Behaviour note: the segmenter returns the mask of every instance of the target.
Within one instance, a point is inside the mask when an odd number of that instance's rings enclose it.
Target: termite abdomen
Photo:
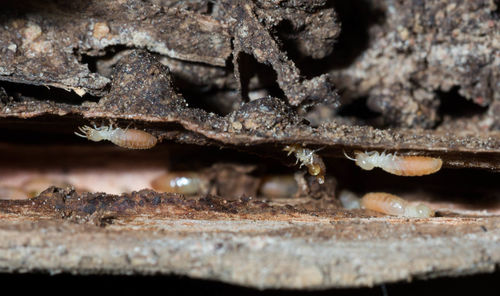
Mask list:
[[[162,175],[154,179],[151,183],[152,188],[157,191],[161,192],[178,193],[186,195],[194,195],[199,194],[206,190],[207,186],[206,182],[202,178],[199,173],[194,172],[182,171],[176,172],[169,172]]]
[[[300,167],[305,165],[308,169],[309,174],[316,177],[319,184],[324,184],[325,180],[326,167],[321,157],[316,154],[316,150],[309,149],[297,144],[286,146],[283,150],[288,152],[288,156],[293,153],[297,159],[298,163],[300,160]]]
[[[297,193],[298,189],[298,185],[293,175],[269,175],[263,177],[258,190],[260,195],[264,197],[271,198],[288,198],[293,197]]]
[[[363,208],[391,215],[400,216],[410,217],[425,218],[434,216],[434,211],[425,205],[421,204],[413,204],[397,196],[388,193],[380,192],[376,192],[372,193],[368,193],[363,196],[361,200],[361,205]]]

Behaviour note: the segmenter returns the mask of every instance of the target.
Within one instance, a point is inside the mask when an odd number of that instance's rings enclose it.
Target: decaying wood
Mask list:
[[[345,10],[350,15],[355,16],[356,21],[347,19],[346,22],[355,22],[360,19],[359,15],[364,13],[367,17],[360,26],[343,24],[345,29],[350,26],[354,31],[348,32],[366,36],[355,38],[347,34],[343,37],[357,45],[336,51],[339,56],[330,58],[330,65],[338,63],[345,65],[345,60],[355,60],[347,66],[331,70],[332,78],[336,86],[345,90],[344,95],[345,99],[350,98],[368,97],[367,107],[381,113],[386,121],[399,126],[432,128],[441,126],[457,130],[482,126],[482,130],[497,129],[499,114],[497,108],[500,97],[500,60],[499,55],[500,41],[499,2],[484,0],[471,2],[465,1],[443,1],[437,0],[421,2],[401,2],[389,0],[382,0],[369,3],[358,0],[353,9],[337,0],[339,10]],[[461,124],[457,127],[457,121],[447,117],[443,118],[440,110],[444,104],[457,104],[460,95],[480,106],[489,107],[489,112],[485,109],[482,115],[461,118]],[[441,101],[443,93],[452,92],[454,96],[451,102]],[[316,71],[327,68],[316,63],[309,68]],[[466,18],[470,22],[462,22]]]
[[[103,1],[9,1],[0,13],[0,127],[5,137],[0,148],[1,174],[8,175],[9,169],[72,172],[80,159],[97,169],[117,161],[121,168],[168,162],[191,148],[197,156],[180,158],[184,169],[195,170],[209,181],[205,191],[192,197],[146,190],[119,195],[85,192],[79,188],[50,188],[31,200],[12,201],[0,200],[0,271],[18,272],[47,271],[52,273],[179,274],[261,288],[303,288],[356,287],[403,280],[494,271],[500,263],[500,219],[497,215],[498,188],[494,181],[500,169],[500,38],[498,1],[370,1],[232,1],[109,0]],[[340,208],[335,196],[338,189],[351,188],[359,192],[372,187],[389,192],[413,186],[408,180],[350,170],[343,153],[358,150],[436,157],[443,160],[443,170],[404,193],[422,196],[430,204],[434,194],[444,198],[449,210],[437,210],[437,218],[415,219],[394,218],[363,210],[348,211]],[[73,134],[79,125],[107,125],[144,130],[160,141],[153,151],[131,152],[79,141]],[[288,145],[301,145],[315,151],[327,168],[324,186],[300,172],[286,170],[296,162],[281,150]],[[256,198],[263,175],[285,172],[298,183],[293,199]],[[458,192],[471,181],[474,211],[455,211],[465,195]],[[213,147],[232,151],[236,156],[213,153]],[[418,191],[434,181],[435,189]]]
[[[149,190],[123,196],[89,195],[78,195],[73,192],[57,189],[50,189],[32,201],[18,202],[0,201],[0,237],[0,271],[23,271],[44,270],[52,273],[65,272],[84,274],[172,273],[217,280],[259,288],[317,288],[370,286],[380,283],[431,277],[437,275],[463,275],[494,270],[500,259],[499,239],[499,217],[453,217],[411,220],[400,218],[365,218],[318,203],[307,206],[274,205],[252,200],[225,202],[210,197],[188,200],[177,195],[157,194]]]
[[[299,121],[300,117],[288,106],[280,100],[273,98],[265,98],[244,104],[241,108],[223,117],[197,109],[189,108],[184,98],[174,90],[167,69],[146,52],[135,52],[122,59],[122,63],[116,66],[112,85],[108,95],[104,97],[97,103],[87,103],[80,105],[57,104],[25,98],[20,102],[13,102],[4,108],[3,117],[29,118],[36,122],[37,117],[48,114],[61,115],[80,114],[88,120],[99,121],[111,119],[121,119],[125,127],[131,119],[136,124],[142,124],[150,127],[149,131],[162,140],[172,139],[180,142],[201,144],[210,143],[214,145],[256,146],[265,144],[284,145],[301,143],[324,148],[319,153],[328,157],[333,156],[342,157],[342,147],[364,150],[383,149],[406,151],[441,157],[445,166],[490,168],[497,171],[500,167],[500,137],[497,131],[481,134],[470,134],[465,131],[461,134],[451,134],[447,132],[409,129],[379,130],[371,127],[343,125],[332,122],[313,129]],[[81,119],[74,122],[74,130],[82,123]],[[267,154],[282,153],[279,147]],[[168,124],[179,124],[172,129]]]

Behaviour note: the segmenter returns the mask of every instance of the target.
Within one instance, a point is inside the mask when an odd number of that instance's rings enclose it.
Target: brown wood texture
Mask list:
[[[498,1],[390,1],[288,1],[210,1],[133,0],[51,1],[21,0],[4,3],[0,15],[0,195],[0,224],[0,271],[87,274],[175,274],[260,288],[317,289],[370,286],[390,282],[492,272],[500,265],[500,182],[500,13]],[[436,211],[436,217],[423,219],[392,217],[365,210],[343,210],[336,195],[345,188],[360,195],[376,191],[390,192],[410,201],[422,201]],[[344,156],[356,151],[396,153],[401,156],[427,156],[441,159],[444,167],[435,174],[419,178],[392,176],[378,169],[363,172]],[[94,143],[73,135],[79,126],[96,124],[145,131],[159,141],[152,150],[128,151],[107,143]],[[150,182],[160,175],[185,171],[201,181],[193,196],[154,192]],[[322,185],[282,149],[291,145],[311,150],[326,179]],[[290,198],[273,198],[260,189],[265,179],[280,183],[277,196],[285,192]],[[24,200],[7,200],[20,193]]]

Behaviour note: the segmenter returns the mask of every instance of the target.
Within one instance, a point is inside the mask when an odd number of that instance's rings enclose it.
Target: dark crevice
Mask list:
[[[176,89],[184,98],[187,101],[189,108],[197,108],[205,111],[214,113],[218,115],[223,116],[233,111],[233,105],[238,103],[239,97],[236,92],[223,92],[219,89],[211,85],[203,85],[197,84],[191,81],[186,77],[182,77],[181,75],[176,75],[176,73],[170,73],[172,76],[172,81]]]
[[[242,103],[268,95],[281,99],[285,99],[285,95],[277,83],[277,76],[272,67],[258,62],[253,56],[245,53],[240,53],[237,60],[241,83],[241,94],[234,90],[229,89],[224,91],[208,85],[203,86],[193,83],[186,79],[172,73],[174,84],[177,90],[181,93],[188,103],[189,107],[202,109],[223,116],[228,114],[238,108]]]
[[[292,176],[294,172],[301,171],[293,156],[287,157],[282,148],[272,143],[248,147],[202,147],[195,145],[172,144],[165,140],[150,150],[128,150],[117,146],[107,141],[93,142],[73,135],[77,127],[92,122],[75,115],[71,117],[46,116],[30,119],[6,119],[1,122],[0,127],[4,141],[0,147],[0,163],[3,168],[33,169],[42,168],[47,171],[60,168],[77,168],[94,167],[97,171],[118,163],[123,169],[152,166],[167,166],[171,169],[193,171],[206,169],[215,164],[231,164],[251,169],[244,173],[251,177],[257,178],[275,174]],[[342,155],[345,148],[348,155],[352,155],[352,151],[361,149],[341,147],[334,151],[331,147],[310,146],[309,149],[319,149],[317,153],[323,157],[327,170],[327,180],[337,180],[338,189],[348,189],[360,195],[369,192],[381,191],[421,200],[452,203],[474,210],[500,209],[498,173],[485,170],[444,168],[435,174],[416,178],[406,178],[403,182],[400,176],[391,175],[377,168],[370,171],[363,170]],[[183,130],[179,124],[151,123],[132,123],[131,128],[143,129],[154,134],[154,130]],[[124,128],[130,125],[129,121],[116,121],[115,126]],[[109,125],[106,120],[95,120],[96,126]],[[467,154],[464,158],[492,157],[488,154],[471,156]],[[398,151],[404,154],[408,151]],[[449,157],[450,151],[444,157]]]
[[[277,82],[277,74],[271,66],[260,63],[251,55],[244,53],[240,53],[238,60],[238,65],[241,79],[242,89],[242,96],[245,100],[249,101],[249,93],[254,90],[256,85],[266,89],[269,95],[282,99],[286,98],[284,94]]]
[[[48,101],[61,104],[80,105],[85,101],[98,102],[101,97],[94,96],[87,93],[82,96],[80,96],[74,92],[51,86],[35,85],[19,83],[15,83],[2,81],[0,83],[0,89],[3,89],[3,93],[7,95],[9,102],[22,102],[34,100],[41,101]]]
[[[500,173],[496,173],[483,170],[473,169],[452,169],[444,168],[435,174],[423,176],[417,178],[407,177],[403,183],[401,177],[387,173],[378,168],[368,171],[366,171],[354,165],[352,161],[346,159],[344,160],[333,160],[331,161],[325,160],[327,167],[334,167],[337,169],[333,173],[338,182],[340,189],[346,188],[360,196],[369,192],[386,192],[398,195],[407,198],[412,198],[423,201],[444,202],[463,206],[470,210],[478,210],[495,209],[500,208],[500,197],[498,193],[500,189],[500,184],[498,180]]]
[[[134,49],[123,45],[115,45],[113,46],[109,46],[104,49],[105,52],[104,55],[98,56],[93,56],[88,54],[75,52],[78,57],[80,63],[87,64],[89,71],[93,73],[97,73],[108,78],[111,78],[111,73],[115,65],[118,61],[128,50]]]
[[[173,82],[176,88],[186,100],[189,108],[195,108],[205,110],[203,111],[214,113],[218,115],[223,116],[233,111],[235,104],[238,104],[239,96],[237,92],[222,92],[218,89],[207,86],[201,86],[193,83],[176,75],[173,75]]]
[[[8,95],[8,94],[4,88],[2,87],[0,87],[0,107],[2,104],[6,104],[14,100],[14,98]]]
[[[381,114],[373,111],[367,107],[367,97],[358,97],[360,98],[355,98],[343,104],[338,108],[328,105],[319,104],[309,110],[306,115],[306,119],[310,122],[311,126],[318,126],[326,122],[334,120],[343,124],[363,126],[372,126],[378,128],[384,128],[388,127],[383,123],[383,118]]]
[[[145,123],[131,120],[98,118],[93,119],[83,118],[78,115],[67,115],[63,117],[47,114],[31,118],[24,119],[14,118],[5,118],[0,121],[0,131],[2,131],[2,139],[5,143],[33,145],[43,147],[44,144],[86,144],[92,146],[113,146],[113,144],[106,142],[92,142],[76,136],[73,134],[77,130],[79,126],[87,125],[106,126],[113,124],[114,127],[139,129],[151,131],[165,129],[172,132],[185,130],[180,124],[174,123],[159,123],[151,122]]]
[[[376,118],[380,117],[380,113],[372,111],[371,109],[367,107],[367,97],[361,97],[351,100],[350,99],[350,103],[342,105],[337,112],[338,115],[344,117],[354,117],[366,121],[370,121]]]
[[[9,168],[15,169],[36,170],[42,168],[45,172],[80,169],[95,169],[96,173],[107,168],[115,168],[119,166],[122,170],[152,167],[164,167],[176,171],[202,171],[216,165],[232,165],[248,171],[242,173],[251,178],[257,178],[273,175],[291,176],[301,170],[295,162],[293,157],[287,157],[285,152],[278,149],[273,145],[261,146],[259,155],[254,154],[255,150],[243,151],[230,148],[222,149],[218,147],[201,147],[197,145],[186,145],[167,143],[162,143],[150,150],[128,150],[106,142],[95,143],[78,137],[73,134],[79,122],[76,116],[72,121],[61,123],[47,122],[43,124],[32,122],[23,126],[5,122],[0,128],[3,135],[7,135],[8,142],[0,145],[0,166],[4,171]],[[387,192],[416,200],[454,204],[470,210],[496,210],[500,208],[500,200],[498,195],[500,185],[497,181],[500,174],[484,170],[468,169],[457,170],[445,168],[435,174],[416,178],[406,178],[403,183],[401,177],[389,174],[377,168],[371,171],[364,171],[348,159],[328,158],[323,154],[327,170],[327,179],[338,183],[338,189],[348,189],[361,196],[368,192]],[[262,156],[267,152],[276,153],[276,157]],[[221,177],[220,183],[227,181]],[[327,148],[317,152],[325,152]],[[124,127],[126,123],[118,125]],[[352,156],[351,151],[346,152]]]
[[[453,119],[464,118],[470,118],[479,115],[486,114],[488,107],[483,107],[474,103],[472,100],[469,100],[459,94],[460,86],[455,86],[450,90],[446,92],[441,91],[437,91],[437,95],[440,100],[440,106],[438,110],[439,115],[443,117],[447,116]]]
[[[287,19],[283,19],[278,25],[273,28],[273,36],[279,46],[281,51],[286,53],[286,56],[295,62],[300,61],[301,57],[297,44],[295,39],[297,35],[297,31],[291,21]]]
[[[206,13],[204,14],[208,15],[212,15],[212,14],[214,10],[213,7],[214,9],[214,1],[208,1],[206,5],[207,5],[206,8]]]
[[[496,7],[496,9],[492,11],[492,15],[496,18],[499,19],[500,17],[500,0],[494,0],[493,2]]]
[[[446,294],[457,295],[470,295],[476,293],[484,295],[496,295],[495,283],[500,275],[500,270],[493,273],[487,274],[480,274],[458,277],[447,277],[424,280],[416,278],[408,282],[399,282],[369,287],[327,289],[323,290],[307,290],[273,289],[261,290],[210,280],[195,279],[181,276],[159,274],[145,276],[135,275],[76,275],[68,273],[54,274],[56,275],[41,272],[21,273],[1,273],[0,277],[6,288],[10,287],[15,289],[29,282],[42,291],[51,292],[54,286],[78,286],[82,293],[89,294],[93,293],[97,285],[105,293],[154,293],[160,289],[168,294],[191,295],[197,295],[204,294],[208,295],[231,296],[235,295],[244,296],[337,296],[359,296],[402,295],[413,296]]]
[[[80,59],[80,63],[85,64],[87,64],[87,66],[90,72],[93,73],[97,73],[97,58],[89,55],[83,54],[82,54]]]
[[[341,0],[329,1],[328,6],[334,9],[337,14],[339,22],[341,25],[341,31],[332,53],[328,56],[319,60],[308,57],[301,56],[293,40],[294,32],[294,28],[290,21],[284,21],[276,28],[280,33],[278,37],[282,41],[284,46],[287,50],[288,56],[294,61],[301,71],[304,76],[309,79],[335,69],[343,69],[348,67],[368,48],[370,41],[369,29],[375,25],[382,25],[386,20],[385,11],[373,5],[370,1],[364,0],[345,1]]]
[[[346,68],[352,64],[358,56],[359,56],[368,48],[370,40],[369,29],[375,25],[381,25],[385,22],[386,16],[384,11],[378,8],[374,7],[371,1],[363,0],[348,1],[336,0],[331,2],[333,7],[337,13],[342,29],[337,43],[336,43],[334,52],[329,59],[330,69],[339,69]]]
[[[251,75],[250,71],[252,70],[251,67],[252,63],[251,62],[252,56],[242,52],[241,51],[238,55],[237,60],[238,65],[234,65],[239,69],[240,76],[241,90],[241,95],[244,100],[247,101],[249,100],[248,95],[249,90],[249,86]]]

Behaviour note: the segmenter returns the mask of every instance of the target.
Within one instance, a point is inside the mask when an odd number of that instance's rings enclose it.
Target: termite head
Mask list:
[[[109,128],[103,127],[105,128],[101,127],[98,128],[94,126],[94,128],[87,126],[83,126],[78,128],[81,133],[74,132],[78,136],[83,137],[96,142],[107,139],[105,132],[109,132]]]
[[[359,151],[355,151],[356,163],[358,166],[365,170],[371,170],[375,167],[372,160],[368,154]]]
[[[355,158],[349,157],[344,150],[344,155],[349,159],[355,161],[358,166],[365,170],[371,170],[375,167],[371,158],[369,158],[373,155],[366,153],[364,153],[360,151],[356,151],[354,152]]]

